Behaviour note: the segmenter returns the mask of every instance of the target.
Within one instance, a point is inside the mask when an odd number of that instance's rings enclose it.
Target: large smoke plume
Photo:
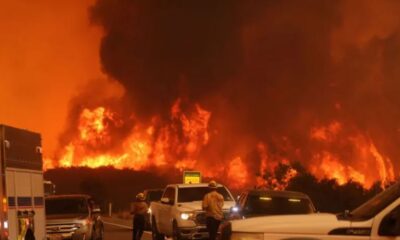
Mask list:
[[[397,92],[400,88],[400,32],[400,3],[396,1],[245,1],[235,0],[223,1],[205,0],[201,1],[167,0],[154,1],[114,0],[98,0],[90,10],[93,23],[100,25],[104,30],[100,53],[103,70],[124,86],[131,111],[144,122],[156,114],[167,116],[173,103],[179,98],[188,103],[201,103],[212,115],[210,122],[211,141],[200,153],[202,161],[223,161],[241,155],[252,174],[257,172],[261,161],[299,161],[312,168],[311,164],[321,164],[333,158],[352,169],[366,174],[366,178],[379,179],[375,171],[365,172],[367,160],[373,158],[390,169],[389,158],[393,161],[395,170],[399,167],[396,161],[400,156],[397,145],[400,141],[400,96]],[[380,173],[381,178],[389,173]]]

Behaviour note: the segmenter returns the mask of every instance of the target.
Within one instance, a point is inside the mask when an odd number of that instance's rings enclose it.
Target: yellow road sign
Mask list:
[[[198,171],[184,171],[183,174],[183,183],[186,184],[196,184],[201,183],[201,173]]]

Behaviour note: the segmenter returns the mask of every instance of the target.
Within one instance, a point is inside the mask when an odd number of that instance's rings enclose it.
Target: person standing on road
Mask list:
[[[223,196],[219,193],[217,191],[217,183],[214,181],[210,181],[208,186],[210,190],[209,193],[206,194],[203,199],[202,207],[206,212],[206,221],[207,229],[209,233],[209,239],[211,240],[215,240],[217,236],[218,230],[220,224],[223,219],[223,212],[222,207],[223,209],[224,200]]]
[[[148,210],[148,206],[146,202],[145,203],[145,198],[143,193],[139,193],[136,197],[136,201],[133,204],[131,208],[131,214],[133,214],[133,231],[132,236],[133,234],[133,240],[140,240],[143,234],[145,226],[145,215],[147,214]]]

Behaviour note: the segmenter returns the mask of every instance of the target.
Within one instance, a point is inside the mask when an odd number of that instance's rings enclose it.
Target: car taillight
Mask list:
[[[8,229],[6,230],[4,230],[4,236],[6,240],[8,239],[9,235]]]
[[[7,199],[6,197],[3,197],[2,204],[3,202],[3,212],[6,213],[8,212],[8,208]]]
[[[3,234],[2,232],[2,234],[5,239],[8,239],[9,235],[9,231],[8,214],[8,202],[6,197],[3,197],[2,202],[3,208],[2,206],[3,213],[3,217],[2,221],[3,221],[1,224]]]

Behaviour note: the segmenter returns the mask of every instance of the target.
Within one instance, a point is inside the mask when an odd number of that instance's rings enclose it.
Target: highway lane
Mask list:
[[[104,221],[105,232],[104,233],[104,240],[131,240],[132,238],[132,231],[131,227],[130,227],[125,224],[117,223],[108,219]],[[150,232],[145,232],[143,235],[142,240],[151,240],[151,236]]]

